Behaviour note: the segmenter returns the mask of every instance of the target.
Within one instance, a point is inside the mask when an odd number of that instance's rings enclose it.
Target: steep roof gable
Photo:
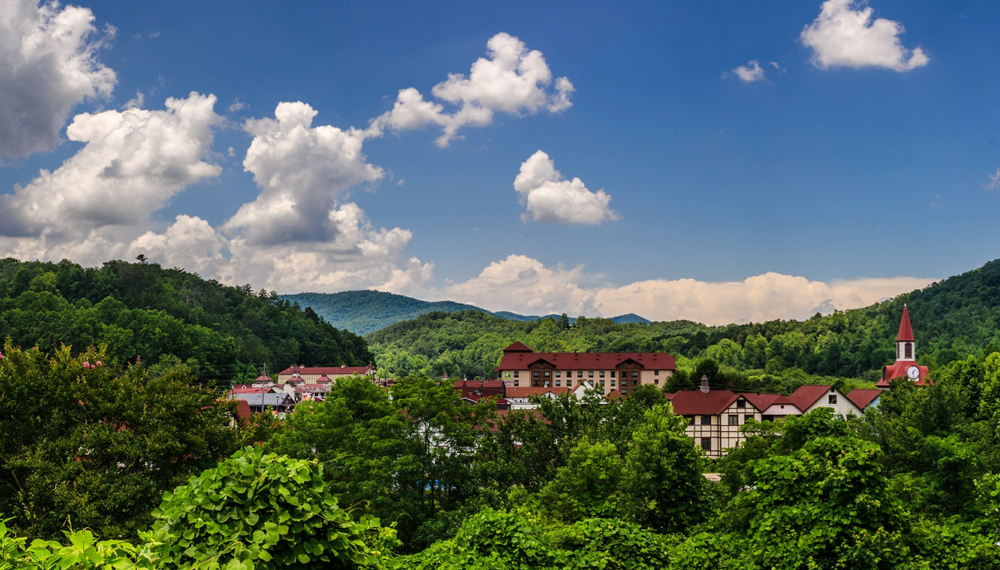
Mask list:
[[[904,303],[904,308],[901,319],[899,330],[897,336],[897,342],[907,341],[911,342],[915,341],[909,317],[907,307]]]

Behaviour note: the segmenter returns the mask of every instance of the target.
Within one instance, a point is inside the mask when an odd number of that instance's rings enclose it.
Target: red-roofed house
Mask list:
[[[786,396],[778,394],[756,394],[749,396],[756,406],[762,413],[762,417],[763,421],[772,421],[793,415],[801,415],[802,411]]]
[[[832,385],[808,385],[800,387],[787,398],[804,414],[821,407],[832,408],[837,415],[846,416],[850,414],[861,416],[862,410]]]
[[[371,364],[359,367],[350,367],[342,364],[338,367],[307,367],[300,365],[294,365],[278,373],[278,383],[283,384],[291,379],[300,380],[310,384],[318,383],[322,380],[334,382],[339,378],[352,375],[368,376],[375,379],[376,367]]]
[[[901,377],[908,378],[916,385],[928,385],[933,383],[929,376],[928,367],[919,365],[915,359],[915,341],[906,304],[904,308],[896,342],[896,362],[885,367],[883,371],[883,377],[876,385],[880,388],[888,388],[890,380]]]
[[[636,387],[646,384],[663,385],[676,369],[675,357],[665,353],[536,353],[522,343],[516,341],[505,349],[496,372],[508,387],[565,388],[574,389],[585,381],[592,383],[594,388],[606,396],[614,389],[625,396]]]
[[[762,420],[761,410],[755,405],[754,398],[758,395],[734,393],[728,390],[710,390],[707,378],[703,378],[701,388],[697,390],[686,390],[666,395],[672,404],[675,413],[684,416],[688,421],[686,432],[704,452],[709,457],[717,458],[725,455],[727,449],[737,446],[744,438],[738,429],[749,419]]]
[[[870,407],[877,407],[879,400],[879,398],[884,389],[878,388],[873,389],[856,389],[850,392],[847,397],[860,409],[864,410]]]
[[[464,380],[459,380],[454,383],[456,388],[460,390],[462,399],[466,400],[473,403],[478,403],[480,399],[493,397],[498,398],[503,398],[504,394],[503,389],[503,382],[499,381],[488,381],[476,380],[472,381]]]

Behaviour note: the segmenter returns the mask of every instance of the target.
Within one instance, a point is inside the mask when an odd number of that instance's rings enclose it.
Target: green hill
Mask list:
[[[478,312],[432,313],[387,328],[366,336],[381,368],[393,374],[420,371],[436,374],[446,371],[452,376],[490,376],[504,346],[518,339],[539,351],[665,351],[693,363],[708,357],[720,365],[751,375],[781,377],[798,374],[874,380],[883,366],[893,360],[895,338],[904,302],[908,304],[916,338],[918,360],[934,369],[961,358],[1000,350],[1000,259],[972,271],[871,306],[798,321],[778,321],[711,327],[685,321],[640,323],[617,323],[607,319],[579,319],[570,326],[561,328],[554,320],[523,322],[504,320]]]
[[[256,376],[264,362],[272,373],[292,364],[365,365],[374,359],[362,337],[333,327],[308,308],[304,310],[270,292],[254,292],[250,286],[230,287],[178,269],[163,269],[160,265],[111,261],[98,268],[85,268],[65,260],[58,264],[0,259],[0,336],[9,337],[13,345],[50,351],[65,343],[77,351],[106,342],[117,365],[140,360],[143,365],[166,367],[180,359],[201,380],[222,385]]]
[[[432,312],[443,312],[450,313],[466,311],[474,311],[509,320],[532,322],[542,318],[559,318],[560,315],[535,316],[518,314],[506,311],[498,312],[491,312],[472,305],[448,301],[429,302],[401,295],[371,290],[361,290],[335,293],[305,293],[281,296],[281,298],[312,309],[320,316],[336,327],[352,331],[358,334],[368,334],[400,322],[410,320]],[[629,314],[611,319],[617,322],[649,322],[637,315]]]

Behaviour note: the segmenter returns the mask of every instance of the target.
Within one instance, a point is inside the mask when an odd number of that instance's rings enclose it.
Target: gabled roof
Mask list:
[[[851,401],[862,410],[863,410],[873,402],[885,390],[877,388],[873,389],[854,389],[846,396]]]
[[[897,342],[905,341],[909,341],[911,342],[915,340],[913,334],[908,313],[907,307],[904,303],[904,308],[897,337]]]
[[[278,373],[280,375],[291,375],[297,373],[300,375],[347,375],[354,374],[365,375],[375,370],[374,365],[370,364],[362,367],[341,366],[333,367],[315,367],[293,366],[287,368]]]
[[[620,364],[631,359],[639,364],[645,369],[676,370],[676,363],[674,357],[665,353],[541,353],[510,351],[505,350],[497,370],[522,370],[527,369],[529,365],[542,359],[554,365],[557,370],[613,370]]]
[[[503,351],[504,353],[533,352],[533,350],[522,343],[517,341],[506,347]]]
[[[767,393],[765,394],[747,394],[748,400],[750,400],[759,410],[764,411],[771,406],[776,404],[796,406],[788,397],[778,394]]]
[[[742,397],[752,405],[760,409],[752,398],[755,394],[734,393],[728,390],[711,390],[705,393],[700,390],[687,390],[665,395],[672,403],[675,413],[679,415],[718,415],[738,399]]]
[[[824,395],[830,393],[831,385],[805,385],[800,387],[787,398],[804,413]]]

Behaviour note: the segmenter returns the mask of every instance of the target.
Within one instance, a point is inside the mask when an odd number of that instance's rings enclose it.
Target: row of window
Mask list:
[[[533,371],[533,378],[545,377],[550,378],[550,371],[545,371],[541,373],[538,371]],[[519,371],[508,371],[504,373],[504,378],[519,378]],[[562,378],[562,371],[554,371],[554,378]],[[595,371],[587,371],[588,378],[595,378]],[[584,371],[576,371],[578,378],[584,378]],[[616,378],[616,370],[610,370],[610,378]],[[605,371],[598,371],[599,378],[604,378],[606,373]],[[566,378],[572,378],[573,371],[566,371]],[[639,375],[638,371],[631,371],[631,376],[637,378]],[[654,376],[660,376],[660,371],[655,369]],[[624,371],[623,376],[627,375],[630,372]]]
[[[553,385],[550,380],[534,380],[532,384],[535,387],[550,387]],[[595,383],[595,387],[602,388],[606,385],[604,381],[599,381]],[[560,378],[554,381],[554,387],[560,387],[562,386]],[[621,386],[626,388],[629,384],[629,380],[621,380]],[[566,387],[572,387],[572,379],[566,379]],[[616,380],[610,380],[609,386],[616,387]],[[636,380],[631,382],[633,386],[638,386],[640,381]],[[519,386],[519,380],[514,380],[514,385],[515,387]]]

